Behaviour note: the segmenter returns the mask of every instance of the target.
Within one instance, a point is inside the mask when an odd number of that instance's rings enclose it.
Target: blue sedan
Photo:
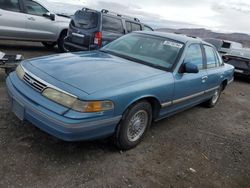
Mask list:
[[[17,68],[15,72],[11,73],[7,79],[7,86],[12,104],[12,110],[17,117],[22,120],[27,120],[42,130],[60,139],[67,141],[90,140],[113,136],[116,144],[121,149],[131,149],[141,142],[145,134],[153,121],[157,121],[194,106],[203,103],[210,107],[215,107],[222,91],[233,81],[234,67],[223,62],[214,47],[202,40],[181,35],[156,32],[136,32],[127,35],[109,44],[98,51],[71,53],[41,57],[23,61]]]

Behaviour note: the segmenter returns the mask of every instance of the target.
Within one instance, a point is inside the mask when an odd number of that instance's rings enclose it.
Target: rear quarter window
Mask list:
[[[121,19],[105,16],[103,16],[102,21],[102,28],[104,31],[108,31],[112,32],[119,33],[123,34],[124,33],[124,29],[122,24],[122,20]]]

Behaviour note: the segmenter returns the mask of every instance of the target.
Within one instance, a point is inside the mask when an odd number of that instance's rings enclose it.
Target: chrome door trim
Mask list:
[[[181,98],[171,101],[165,102],[166,103],[161,103],[161,108],[165,108],[175,104],[179,104],[179,103],[187,101],[187,100],[201,96],[205,94],[213,91],[219,88],[221,86],[216,86],[216,87],[206,90],[202,92],[197,93]]]
[[[206,92],[202,91],[204,92],[201,92],[191,95],[178,99],[173,101],[173,104],[177,104],[185,101],[202,95]]]
[[[161,106],[163,108],[165,108],[172,105],[172,101],[170,101],[168,102],[162,103]]]
[[[220,87],[218,86],[213,88],[212,88],[205,91],[205,93],[208,93],[218,89]]]

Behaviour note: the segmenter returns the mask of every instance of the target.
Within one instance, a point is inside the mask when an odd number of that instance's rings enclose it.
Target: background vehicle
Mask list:
[[[65,51],[64,44],[64,39],[67,34],[68,25],[70,21],[70,18],[64,15],[55,14],[44,5],[43,1],[31,0],[0,0],[0,39],[22,40],[27,41],[37,41],[42,42],[45,47],[51,48],[58,44],[58,47],[61,52]]]
[[[23,59],[22,55],[16,54],[18,55],[9,55],[2,52],[0,52],[0,68],[4,69],[6,74],[8,75],[10,73],[15,70],[15,69],[18,65]]]
[[[248,78],[250,81],[250,50],[245,49],[241,49],[237,50],[232,50],[227,54],[223,56],[223,61],[234,66],[235,68],[235,75],[240,76],[242,76]]]
[[[232,41],[225,40],[212,38],[207,38],[209,39],[205,39],[203,40],[209,43],[214,45],[219,53],[223,55],[224,54],[228,53],[229,52],[233,49],[242,49],[243,47],[244,46],[240,43]]]
[[[185,36],[158,32],[135,32],[117,39],[99,50],[87,52],[69,53],[24,61],[18,66],[15,73],[10,74],[6,81],[8,90],[12,100],[12,111],[22,120],[27,120],[46,132],[59,138],[67,141],[97,139],[113,135],[120,149],[131,149],[141,142],[152,121],[156,121],[164,118],[204,102],[209,107],[213,107],[217,104],[222,90],[233,81],[233,75],[234,67],[224,63],[213,46],[200,40]]]
[[[137,31],[144,30],[153,31],[152,28],[144,24],[140,23],[139,19],[121,15],[104,9],[102,11],[98,11],[86,8],[84,8],[76,12],[71,21],[69,26],[68,35],[65,40],[65,44],[69,49],[80,50],[90,50],[97,49],[122,36],[133,31]]]

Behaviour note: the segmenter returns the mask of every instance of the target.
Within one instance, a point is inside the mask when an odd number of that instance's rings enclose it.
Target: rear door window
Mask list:
[[[75,18],[74,20],[76,27],[82,28],[85,29],[92,29],[97,27],[98,23],[98,19],[99,17],[97,13],[92,11],[85,11],[81,10],[76,12],[74,18]]]
[[[19,6],[19,1],[17,0],[0,0],[0,7],[1,9],[15,12],[21,12],[20,5]]]
[[[207,63],[207,68],[213,68],[218,66],[219,62],[218,58],[215,53],[214,49],[212,47],[204,45],[206,46],[204,46],[205,50],[206,57]]]
[[[117,33],[122,33],[120,34],[124,33],[124,29],[122,24],[122,20],[120,19],[107,16],[103,16],[102,25],[102,29],[105,31],[109,31]]]

